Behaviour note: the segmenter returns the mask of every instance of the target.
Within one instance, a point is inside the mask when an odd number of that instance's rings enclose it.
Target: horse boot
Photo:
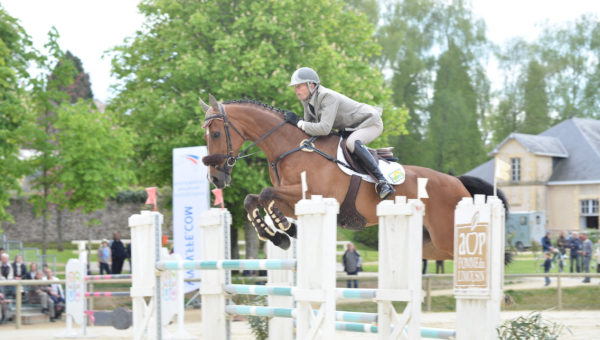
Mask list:
[[[256,230],[259,240],[264,241],[271,241],[274,245],[286,250],[290,247],[291,243],[289,236],[283,232],[279,232],[270,228],[259,213],[258,209],[254,209],[252,213],[252,217],[249,213],[247,216],[248,219]]]
[[[384,200],[395,192],[395,190],[391,184],[387,181],[381,172],[376,161],[366,147],[362,143],[361,141],[355,141],[355,146],[354,153],[365,168],[378,182],[375,186],[376,192],[381,200]]]

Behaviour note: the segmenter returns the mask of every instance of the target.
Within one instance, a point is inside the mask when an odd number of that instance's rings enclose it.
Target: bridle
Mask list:
[[[229,120],[223,105],[219,104],[218,107],[221,114],[213,115],[206,117],[205,120],[204,126],[208,126],[211,120],[218,119],[223,121],[226,138],[227,148],[227,154],[216,154],[203,158],[205,165],[212,165],[219,171],[229,175],[231,174],[231,170],[235,165],[238,159],[248,157],[254,154],[246,154],[248,150],[259,143],[287,123],[285,120],[266,133],[236,155],[234,153],[229,126],[241,137],[243,141],[249,140],[249,138],[245,137],[232,121]],[[218,164],[214,164],[214,161],[204,161],[207,157],[211,157],[211,159],[223,159],[224,161],[222,166]]]

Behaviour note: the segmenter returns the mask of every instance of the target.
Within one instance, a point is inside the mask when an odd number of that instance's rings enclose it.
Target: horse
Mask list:
[[[344,201],[352,178],[340,170],[334,156],[341,137],[334,134],[313,138],[285,120],[285,111],[251,100],[232,101],[220,103],[209,94],[209,105],[200,100],[205,113],[206,140],[209,154],[203,158],[203,163],[209,167],[208,176],[211,183],[218,188],[223,188],[231,184],[231,173],[238,159],[248,156],[246,151],[255,145],[263,151],[269,164],[269,174],[273,186],[262,189],[259,194],[248,194],[244,201],[244,207],[248,214],[248,218],[256,230],[259,238],[264,241],[269,241],[286,250],[290,243],[290,237],[296,237],[296,224],[288,218],[295,218],[294,206],[302,197],[301,173],[306,171],[307,195],[320,195],[334,198],[340,202]],[[454,243],[454,212],[457,204],[464,197],[471,197],[476,194],[493,195],[493,186],[478,178],[467,176],[456,177],[423,167],[405,165],[405,182],[395,186],[395,196],[404,196],[417,199],[417,178],[427,178],[427,191],[430,198],[422,198],[426,213],[424,217],[423,258],[433,260],[453,259]],[[364,219],[366,227],[379,223],[375,208],[380,201],[374,189],[374,184],[363,181],[356,192],[355,209]],[[268,227],[260,211],[261,207],[273,220],[276,228]],[[251,145],[240,152],[244,141],[252,141]],[[505,197],[500,195],[506,207],[508,207]]]

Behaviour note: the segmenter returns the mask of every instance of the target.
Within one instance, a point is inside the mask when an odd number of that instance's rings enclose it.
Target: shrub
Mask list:
[[[378,226],[372,226],[374,227],[369,227],[362,230],[354,233],[354,237],[353,238],[355,242],[362,243],[370,247],[377,249],[378,247]]]

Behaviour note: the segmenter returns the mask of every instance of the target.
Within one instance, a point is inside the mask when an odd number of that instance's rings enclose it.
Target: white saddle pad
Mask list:
[[[401,184],[405,181],[405,171],[402,165],[396,162],[391,162],[380,160],[377,162],[382,173],[389,183],[396,185]],[[349,175],[356,175],[362,178],[362,180],[372,183],[376,183],[376,180],[367,174],[361,174],[350,169],[338,163],[338,167],[345,173]],[[337,159],[343,161],[348,164],[350,163],[345,159],[344,154],[342,150],[341,143],[341,138],[337,150]]]

